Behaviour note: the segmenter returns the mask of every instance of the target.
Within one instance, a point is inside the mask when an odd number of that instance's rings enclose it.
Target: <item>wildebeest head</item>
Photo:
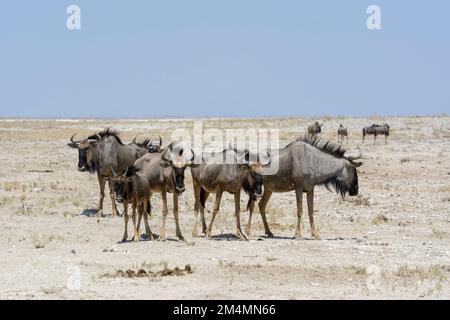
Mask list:
[[[262,197],[263,192],[262,185],[263,187],[262,171],[264,167],[270,165],[271,161],[270,155],[267,151],[264,159],[260,154],[256,154],[256,159],[252,159],[255,157],[246,149],[244,152],[244,160],[243,167],[247,169],[249,173],[243,183],[244,191],[250,194],[256,199]]]
[[[353,161],[359,159],[363,156],[362,155],[361,151],[358,146],[358,155],[350,155],[347,151],[344,155],[345,163],[345,167],[340,177],[336,178],[341,182],[346,185],[348,191],[350,196],[354,196],[358,195],[359,188],[358,181],[358,177],[356,168],[360,167],[364,163],[360,162]]]
[[[79,155],[78,166],[78,170],[82,172],[88,171],[93,173],[94,169],[94,165],[92,161],[93,153],[93,149],[97,143],[102,139],[98,134],[93,137],[75,141],[74,138],[76,135],[75,133],[70,139],[71,142],[67,144],[69,147],[78,149]]]
[[[152,140],[150,139],[146,139],[140,142],[137,142],[136,140],[137,138],[135,137],[132,142],[131,144],[136,146],[139,147],[144,147],[151,153],[156,153],[161,152],[162,146],[162,140],[160,136],[159,137],[159,144],[154,144]]]
[[[170,167],[172,172],[173,179],[175,186],[176,192],[180,194],[185,191],[185,186],[184,181],[186,168],[194,165],[194,161],[195,155],[193,150],[174,143],[171,143],[163,152],[161,156],[161,163],[160,163],[162,167]],[[186,155],[190,153],[190,158],[186,159]],[[188,152],[185,151],[187,148]]]
[[[106,179],[112,183],[111,187],[115,190],[115,200],[120,203],[123,203],[129,192],[131,192],[132,186],[133,178],[140,169],[132,165],[128,166],[126,170],[118,175],[113,171],[113,177]]]

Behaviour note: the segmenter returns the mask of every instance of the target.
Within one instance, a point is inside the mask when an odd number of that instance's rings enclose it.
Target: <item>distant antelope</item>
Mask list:
[[[311,139],[315,138],[317,135],[317,134],[321,133],[321,128],[323,125],[324,124],[319,124],[317,120],[314,124],[308,126],[307,130],[308,132],[308,137]]]
[[[387,137],[389,136],[389,132],[390,128],[389,125],[384,123],[383,125],[376,124],[372,124],[371,126],[363,128],[363,143],[365,140],[365,136],[368,135],[374,135],[374,145],[376,142],[377,135],[384,135],[385,137],[385,143],[387,143]]]
[[[344,137],[346,137],[347,143],[348,145],[348,133],[347,128],[340,124],[339,128],[338,129],[338,143],[342,143],[344,141]]]

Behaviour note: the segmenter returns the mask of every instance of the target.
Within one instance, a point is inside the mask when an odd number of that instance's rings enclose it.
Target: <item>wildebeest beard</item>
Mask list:
[[[334,188],[337,194],[340,194],[343,199],[348,192],[350,196],[353,196],[358,194],[358,190],[357,177],[356,180],[356,184],[354,181],[351,185],[347,183],[341,178],[337,176],[334,176],[323,183],[324,186],[331,192],[330,187]]]
[[[358,181],[357,172],[355,169],[354,174],[354,179],[352,183],[350,184],[347,183],[338,176],[331,177],[331,178],[322,183],[329,191],[331,186],[334,188],[337,194],[340,194],[343,199],[348,192],[350,196],[354,196],[358,194]]]

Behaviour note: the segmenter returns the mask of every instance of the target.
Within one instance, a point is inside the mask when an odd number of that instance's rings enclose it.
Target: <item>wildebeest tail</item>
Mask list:
[[[256,202],[257,198],[252,194],[250,194],[247,205],[247,209],[245,210],[250,211],[250,209],[254,202]]]
[[[203,208],[205,208],[206,196],[205,189],[201,187],[200,188],[200,203]]]
[[[148,215],[151,215],[152,210],[152,206],[151,205],[150,200],[147,200],[147,211]]]

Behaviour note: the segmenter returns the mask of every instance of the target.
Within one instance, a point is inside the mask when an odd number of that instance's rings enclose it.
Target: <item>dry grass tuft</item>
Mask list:
[[[428,280],[446,280],[446,271],[448,267],[443,266],[436,264],[437,265],[432,265],[428,267],[420,267],[418,266],[414,268],[409,267],[408,265],[404,265],[400,266],[396,274],[397,277],[404,278],[411,278],[423,280],[427,279]]]
[[[373,220],[372,218],[372,224],[377,225],[384,224],[388,222],[388,218],[384,215],[382,214],[377,215]]]

